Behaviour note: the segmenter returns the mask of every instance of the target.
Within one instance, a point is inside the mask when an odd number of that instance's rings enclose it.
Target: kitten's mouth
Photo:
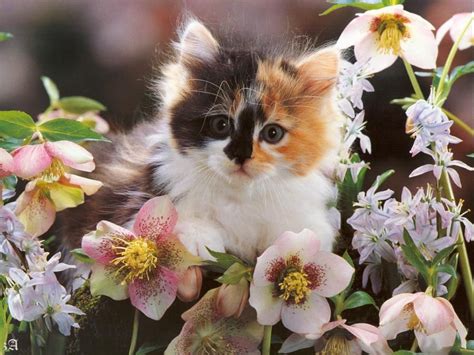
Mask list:
[[[232,174],[237,176],[251,178],[251,176],[246,170],[244,166],[243,165],[234,170]]]

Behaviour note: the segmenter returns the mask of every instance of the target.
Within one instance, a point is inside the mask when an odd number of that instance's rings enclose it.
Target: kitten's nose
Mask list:
[[[239,140],[233,140],[225,147],[224,151],[230,160],[240,165],[243,165],[247,159],[250,159],[252,155],[252,144],[248,144],[247,142],[237,141]]]

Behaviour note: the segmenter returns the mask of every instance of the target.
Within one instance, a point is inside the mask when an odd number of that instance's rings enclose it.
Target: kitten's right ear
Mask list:
[[[180,60],[186,62],[191,62],[195,60],[204,61],[208,61],[214,59],[217,54],[219,49],[219,45],[208,29],[201,23],[193,19],[185,28],[180,37],[180,41],[178,45]]]

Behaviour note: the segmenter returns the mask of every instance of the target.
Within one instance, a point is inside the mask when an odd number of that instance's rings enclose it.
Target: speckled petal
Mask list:
[[[113,273],[114,269],[97,263],[92,265],[92,271],[90,279],[90,287],[92,295],[102,295],[107,296],[115,300],[123,300],[128,298],[128,294],[127,285],[121,283],[114,277]]]
[[[25,231],[35,237],[43,234],[51,227],[54,222],[56,214],[56,210],[54,205],[40,189],[36,188],[31,191],[24,191],[18,200],[18,204],[21,208],[15,211],[19,221],[23,224]]]
[[[14,167],[14,172],[17,176],[22,178],[27,179],[34,177],[38,175],[50,166],[52,162],[52,158],[45,148],[44,144],[40,144],[36,145],[29,145],[23,146],[12,152]]]
[[[144,236],[155,239],[161,236],[168,236],[173,230],[177,221],[177,212],[171,200],[168,196],[161,196],[150,199],[142,206],[138,213],[132,230],[138,235]]]

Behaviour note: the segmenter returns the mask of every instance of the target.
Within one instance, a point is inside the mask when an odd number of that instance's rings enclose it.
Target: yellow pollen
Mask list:
[[[65,168],[62,162],[59,160],[55,158],[52,162],[50,166],[44,171],[43,171],[39,177],[42,180],[46,182],[51,183],[58,181],[65,173]]]
[[[306,273],[298,271],[292,271],[285,276],[282,282],[278,284],[280,291],[283,291],[280,297],[287,301],[291,298],[295,304],[297,304],[304,300],[310,291],[309,285],[312,283],[307,279],[308,275]]]
[[[315,354],[324,355],[351,355],[349,342],[344,336],[338,335],[332,335],[327,341],[325,346],[323,350]]]
[[[422,332],[424,331],[424,328],[421,322],[414,311],[414,308],[412,302],[404,307],[402,312],[408,312],[410,316],[407,323],[407,328],[411,330],[416,330]]]
[[[128,241],[126,240],[120,239],[121,245],[113,247],[118,256],[111,263],[119,267],[116,274],[123,277],[123,282],[129,282],[133,280],[146,278],[148,281],[150,271],[154,269],[158,262],[157,252],[155,244],[150,240],[141,237]]]
[[[407,36],[407,29],[404,23],[407,20],[402,17],[397,17],[393,15],[383,15],[377,20],[375,29],[378,34],[378,44],[379,50],[383,53],[387,54],[391,53],[395,55],[399,55],[401,48],[401,40]]]

